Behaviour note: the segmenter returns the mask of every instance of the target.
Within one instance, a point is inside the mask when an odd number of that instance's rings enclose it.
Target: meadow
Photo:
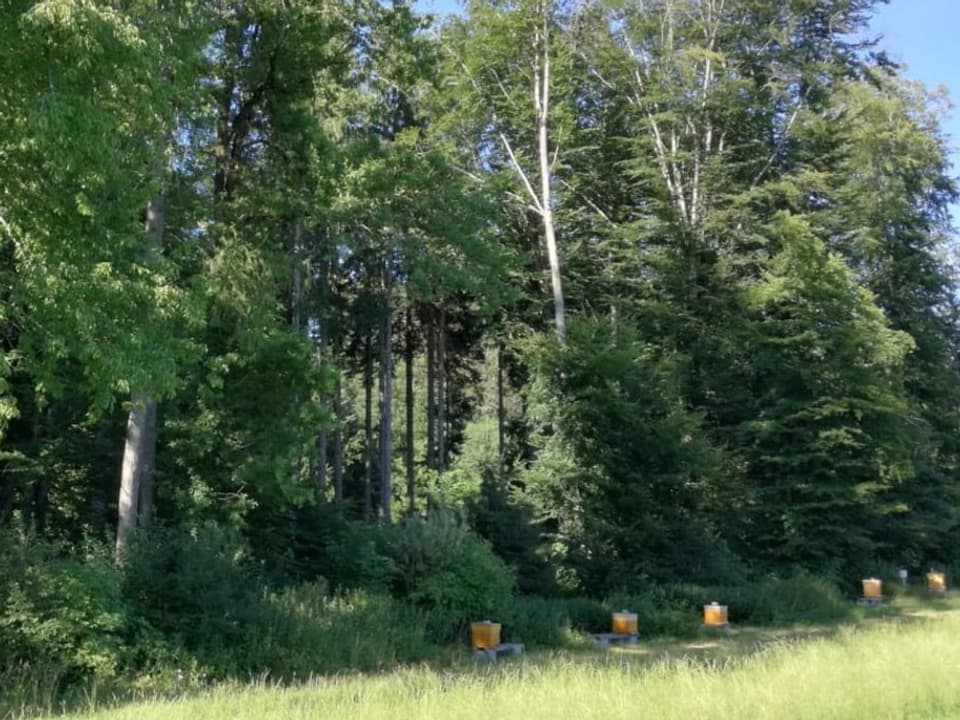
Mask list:
[[[247,685],[225,684],[198,695],[149,700],[99,711],[96,706],[105,699],[90,698],[88,711],[67,717],[86,720],[252,720],[261,718],[454,719],[482,716],[526,720],[544,719],[613,720],[620,718],[776,719],[831,718],[847,720],[896,718],[927,719],[960,717],[960,604],[954,600],[932,603],[903,598],[897,606],[843,625],[761,629],[741,627],[728,634],[706,635],[687,641],[660,641],[603,652],[577,651],[538,653],[492,665],[476,664],[464,659],[446,667],[410,667],[379,675],[342,675],[278,687],[264,680]]]

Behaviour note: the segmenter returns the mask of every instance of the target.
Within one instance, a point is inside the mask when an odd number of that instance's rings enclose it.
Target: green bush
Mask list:
[[[751,583],[727,586],[704,586],[679,584],[660,586],[654,592],[657,604],[662,607],[680,610],[691,609],[699,615],[701,606],[714,601],[727,605],[730,621],[760,625],[781,623],[834,621],[849,617],[852,612],[852,606],[831,582],[803,573],[784,578],[768,578]]]
[[[641,594],[616,594],[607,599],[606,605],[610,612],[625,610],[638,614],[638,630],[641,637],[654,637],[663,636],[683,638],[695,636],[699,626],[697,611],[686,601],[677,602],[655,588],[652,592]],[[608,614],[607,623],[610,622]]]
[[[850,616],[852,612],[852,606],[841,594],[835,585],[823,579],[805,574],[799,574],[782,580],[773,579],[762,582],[758,589],[759,598],[752,621],[756,623],[788,623],[796,621],[809,622],[840,620]]]
[[[512,598],[497,616],[502,623],[505,640],[516,640],[535,646],[558,647],[576,644],[578,637],[585,633],[608,631],[610,621],[610,611],[606,605],[598,601],[586,598],[568,598],[529,596],[517,596]]]
[[[138,614],[149,626],[158,630],[175,645],[180,645],[204,664],[222,668],[224,658],[230,657],[231,649],[242,643],[251,626],[261,620],[263,585],[257,566],[250,561],[246,547],[235,533],[213,525],[196,528],[158,526],[138,536],[130,546],[123,563],[123,589]]]
[[[0,667],[9,668],[20,665],[46,668],[68,683],[88,676],[107,677],[115,675],[128,661],[124,646],[133,626],[121,592],[120,576],[112,562],[109,549],[93,544],[87,546],[82,554],[70,554],[56,544],[33,539],[6,537],[0,545],[0,643]]]
[[[505,604],[513,592],[515,581],[513,574],[501,559],[496,556],[488,544],[475,535],[451,512],[438,511],[425,518],[411,517],[387,533],[383,551],[393,562],[395,569],[393,586],[396,594],[428,612],[429,637],[437,641],[451,640],[469,621],[489,617]]]
[[[363,589],[375,593],[389,592],[398,571],[392,559],[383,552],[384,529],[359,522],[345,522],[334,532],[317,565],[317,571],[337,590]]]
[[[564,645],[569,639],[573,628],[570,615],[564,599],[529,596],[518,596],[511,599],[495,617],[502,625],[502,633],[505,641],[519,641],[529,645],[555,647]]]

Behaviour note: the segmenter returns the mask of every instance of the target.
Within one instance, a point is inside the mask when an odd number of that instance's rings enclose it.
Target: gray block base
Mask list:
[[[473,654],[474,660],[487,660],[492,662],[496,661],[499,655],[508,655],[513,656],[522,654],[525,646],[521,643],[504,643],[496,647],[486,649],[474,650]]]
[[[701,624],[699,628],[703,631],[712,631],[731,632],[732,630],[731,624],[729,622],[724,624],[718,625],[713,625]]]
[[[638,642],[638,635],[634,634],[614,633],[600,633],[592,635],[593,641],[602,648],[608,648],[610,644],[620,644],[633,645]]]

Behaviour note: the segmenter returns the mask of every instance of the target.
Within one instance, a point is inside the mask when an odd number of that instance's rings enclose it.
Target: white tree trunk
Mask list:
[[[138,521],[141,526],[145,527],[150,525],[153,519],[154,511],[155,465],[157,434],[157,404],[151,397],[145,397],[146,433],[143,443],[143,458],[140,479],[140,488]]]
[[[389,257],[385,260],[383,271],[384,315],[381,334],[380,383],[380,507],[382,523],[387,524],[391,523],[392,501],[392,415],[393,381],[392,324],[392,272]]]
[[[156,402],[149,394],[136,390],[132,395],[124,449],[118,505],[118,518],[116,544],[116,552],[118,556],[123,552],[129,540],[130,535],[137,525],[149,523],[153,516],[155,446],[156,442]],[[161,248],[165,226],[165,208],[163,196],[158,194],[147,205],[145,227],[148,239],[145,256],[148,263],[152,262]]]
[[[415,426],[414,368],[415,342],[412,307],[408,304],[406,312],[405,375],[405,461],[407,501],[407,512],[411,517],[415,511]]]
[[[549,17],[547,10],[542,8],[542,28],[539,39],[537,68],[535,72],[534,101],[537,116],[538,132],[538,156],[540,179],[540,195],[539,202],[550,269],[555,319],[555,331],[561,344],[565,343],[565,305],[561,277],[559,255],[555,233],[552,204],[551,163],[549,150],[548,127],[551,76],[550,72]]]
[[[118,508],[118,522],[116,544],[116,551],[118,556],[125,550],[131,534],[137,525],[138,513],[148,431],[148,397],[141,393],[133,393],[132,406],[129,413],[123,459]]]

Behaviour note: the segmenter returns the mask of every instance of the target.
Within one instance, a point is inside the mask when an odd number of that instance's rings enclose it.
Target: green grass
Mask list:
[[[492,666],[475,666],[467,660],[448,668],[407,668],[379,676],[352,675],[284,687],[223,685],[201,696],[147,702],[69,717],[109,720],[239,720],[269,718],[443,719],[473,718],[611,720],[622,718],[761,720],[769,718],[871,718],[938,719],[960,717],[960,612],[954,602],[934,604],[907,598],[873,618],[850,625],[764,630],[744,628],[729,635],[709,635],[695,641],[647,643],[606,653],[592,652],[537,654]]]

